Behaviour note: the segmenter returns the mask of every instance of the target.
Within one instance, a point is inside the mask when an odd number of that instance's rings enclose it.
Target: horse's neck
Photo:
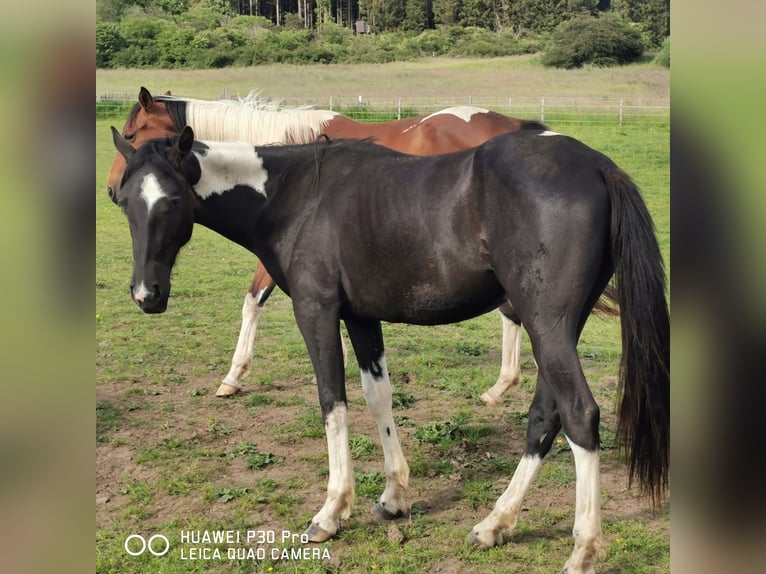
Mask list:
[[[193,188],[200,201],[197,217],[198,222],[254,252],[256,243],[269,240],[256,223],[265,222],[264,227],[269,229],[273,227],[269,222],[274,214],[279,219],[286,213],[293,213],[306,203],[306,198],[302,195],[311,185],[290,185],[291,190],[283,190],[292,174],[305,174],[309,164],[313,166],[313,151],[291,146],[288,151],[281,146],[257,148],[249,144],[217,142],[205,142],[207,150],[196,150],[194,156],[199,165],[199,179]],[[268,166],[268,172],[264,164],[264,160]],[[272,215],[271,210],[279,211]]]
[[[199,139],[215,141],[241,141],[259,145],[293,142],[311,142],[322,130],[326,123],[335,117],[336,113],[323,110],[298,110],[268,111],[253,109],[243,104],[220,102],[194,102],[187,106],[186,121],[194,130]]]
[[[200,197],[204,199],[213,194],[222,194],[238,185],[248,186],[265,196],[265,184],[267,176],[263,166],[263,161],[253,145],[242,143],[220,142],[210,142],[207,149],[201,152],[195,152],[201,173],[199,182],[195,185],[195,190]]]

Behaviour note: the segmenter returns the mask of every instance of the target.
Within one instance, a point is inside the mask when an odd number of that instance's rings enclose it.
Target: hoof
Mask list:
[[[234,395],[238,393],[242,388],[241,386],[234,385],[224,382],[219,386],[216,392],[216,397],[222,397]]]
[[[373,514],[386,520],[392,520],[400,518],[404,516],[404,510],[399,510],[394,513],[391,512],[387,509],[380,503],[375,503],[371,510]]]
[[[314,523],[311,523],[310,525],[304,533],[310,542],[319,543],[324,542],[328,540],[334,536],[334,533],[331,533]]]
[[[481,395],[481,399],[485,404],[489,406],[493,406],[498,404],[500,403],[500,399],[495,397],[488,392],[486,392]]]
[[[473,529],[466,539],[466,543],[481,549],[485,549],[500,545],[504,542],[501,533],[479,535],[479,533]]]

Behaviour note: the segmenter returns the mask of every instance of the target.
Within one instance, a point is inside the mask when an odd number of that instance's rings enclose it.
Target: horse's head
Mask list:
[[[145,313],[160,313],[166,311],[170,289],[170,274],[180,249],[191,237],[194,221],[194,208],[196,199],[189,182],[184,175],[184,161],[191,152],[194,136],[191,128],[185,128],[181,135],[162,139],[151,140],[137,150],[112,126],[114,144],[126,163],[126,167],[119,191],[115,195],[115,202],[122,208],[128,219],[133,248],[134,268],[131,283],[131,297]]]
[[[122,131],[122,136],[136,149],[147,140],[174,135],[178,132],[164,102],[156,101],[145,87],[141,87],[138,98],[138,102],[134,106]],[[107,190],[110,198],[116,203],[116,197],[119,191],[120,184],[126,165],[125,161],[122,155],[118,153],[113,162],[107,180]]]

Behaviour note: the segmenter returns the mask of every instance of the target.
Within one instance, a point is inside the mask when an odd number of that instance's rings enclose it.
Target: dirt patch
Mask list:
[[[99,529],[131,528],[146,531],[169,524],[193,524],[202,517],[225,528],[289,529],[300,532],[324,501],[327,477],[326,443],[321,428],[316,388],[309,379],[284,381],[270,387],[249,385],[241,395],[224,399],[214,397],[217,378],[196,378],[180,384],[154,385],[146,381],[109,382],[97,386],[96,401],[117,413],[115,422],[96,445],[96,522]],[[524,422],[511,420],[509,406],[487,407],[473,402],[473,418],[492,430],[477,440],[458,442],[447,447],[420,443],[412,436],[417,426],[435,420],[448,421],[455,413],[454,400],[434,401],[434,391],[405,383],[398,384],[414,396],[413,406],[394,412],[408,422],[399,429],[404,451],[414,469],[418,464],[425,469],[410,479],[412,515],[399,522],[402,529],[387,536],[393,546],[409,543],[413,525],[421,521],[453,525],[463,536],[487,514],[512,475],[499,462],[516,458],[524,451]],[[571,531],[574,508],[574,480],[558,484],[536,481],[527,496],[521,520],[549,511],[550,528],[515,536],[514,542],[523,544],[554,536],[567,539]],[[602,457],[603,520],[654,520],[657,531],[667,532],[667,519],[652,518],[645,501],[627,489],[626,471],[609,450]],[[358,381],[348,381],[351,436],[363,436],[376,444],[373,454],[354,461],[355,472],[366,477],[384,471],[376,427],[365,406]],[[379,533],[385,540],[389,527],[369,512],[373,501],[357,480],[357,495],[354,513],[342,526],[344,530]],[[246,456],[236,456],[243,443],[254,445],[258,452],[272,455],[275,462],[260,468],[248,468]],[[432,572],[471,572],[472,565],[453,557],[436,561],[428,569]],[[333,545],[333,564],[343,564],[345,550],[354,544],[341,538]],[[568,461],[574,471],[570,452],[551,453],[552,465]],[[481,485],[476,499],[467,495],[466,484],[473,482]],[[247,491],[249,507],[237,495]]]

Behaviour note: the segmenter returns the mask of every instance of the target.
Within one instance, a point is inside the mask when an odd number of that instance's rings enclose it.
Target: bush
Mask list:
[[[110,22],[98,22],[96,26],[96,67],[111,67],[113,63],[113,58],[120,50],[124,48],[124,40],[116,23]]]
[[[644,45],[638,30],[611,14],[605,14],[599,17],[580,16],[564,22],[558,26],[551,36],[542,58],[543,65],[564,68],[573,68],[588,64],[605,66],[629,63],[636,60],[643,54]]]
[[[670,37],[666,37],[663,42],[660,50],[653,60],[658,65],[665,67],[670,68]]]

